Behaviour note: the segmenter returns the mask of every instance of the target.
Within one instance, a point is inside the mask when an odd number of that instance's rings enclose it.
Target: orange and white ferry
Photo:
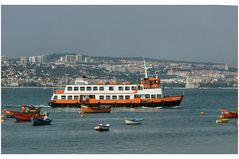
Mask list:
[[[138,107],[142,106],[149,107],[157,107],[168,108],[172,107],[179,106],[183,98],[183,95],[177,96],[169,96],[165,97],[163,94],[163,90],[160,83],[160,79],[157,75],[153,78],[148,78],[147,72],[148,66],[147,68],[144,60],[145,73],[145,77],[140,84],[132,84],[128,82],[119,83],[115,82],[110,82],[108,83],[104,82],[100,82],[96,84],[88,84],[88,82],[83,80],[78,82],[73,85],[66,85],[65,90],[56,90],[53,94],[49,102],[49,106],[54,107],[79,107],[84,104],[90,106],[110,105],[116,107]]]

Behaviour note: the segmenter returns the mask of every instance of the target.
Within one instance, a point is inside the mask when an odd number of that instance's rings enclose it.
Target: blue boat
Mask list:
[[[50,125],[53,119],[54,118],[46,118],[48,119],[40,118],[32,118],[31,121],[33,126],[46,125]]]

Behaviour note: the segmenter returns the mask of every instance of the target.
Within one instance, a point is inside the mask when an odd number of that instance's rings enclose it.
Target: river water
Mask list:
[[[82,119],[79,114],[80,108],[50,108],[47,105],[52,93],[52,88],[43,89],[41,88],[2,88],[1,109],[8,109],[19,110],[22,104],[41,106],[43,111],[47,111],[53,119],[52,125],[33,127],[30,122],[20,123],[16,123],[14,119],[10,118],[1,124],[1,139],[2,143],[1,148],[2,154],[238,154],[238,119],[230,119],[228,124],[216,124],[216,120],[220,114],[219,110],[222,108],[227,108],[231,110],[237,110],[238,96],[236,89],[189,89],[185,90],[177,89],[165,89],[165,95],[180,95],[184,92],[185,96],[181,104],[181,109],[136,108],[112,108],[112,113],[92,114],[87,114]],[[124,117],[136,117],[143,118],[142,125],[124,125]],[[109,132],[96,132],[93,127],[99,123],[109,123],[111,126]],[[205,116],[201,116],[200,112],[204,112]]]

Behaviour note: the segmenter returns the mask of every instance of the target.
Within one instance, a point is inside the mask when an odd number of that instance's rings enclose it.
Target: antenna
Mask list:
[[[156,78],[158,78],[158,71],[155,72]]]

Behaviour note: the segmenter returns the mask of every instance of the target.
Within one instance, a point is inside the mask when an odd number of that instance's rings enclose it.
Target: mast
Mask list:
[[[151,68],[146,66],[145,58],[143,56],[144,61],[144,66],[145,72],[145,76],[146,80],[148,77],[147,73],[147,69]]]

